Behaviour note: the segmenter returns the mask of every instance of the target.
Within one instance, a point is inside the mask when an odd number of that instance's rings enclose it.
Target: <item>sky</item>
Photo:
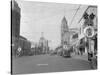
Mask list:
[[[88,5],[82,5],[80,6],[80,5],[70,4],[55,3],[39,2],[29,1],[15,0],[17,1],[19,6],[21,9],[21,13],[20,34],[21,35],[25,37],[29,40],[34,42],[38,42],[41,36],[41,32],[43,32],[43,37],[44,35],[45,39],[49,40],[49,46],[53,48],[54,48],[59,45],[60,45],[61,39],[61,21],[65,15],[69,28],[78,28],[81,26],[78,23],[79,20],[82,16],[84,11],[86,10],[87,6]],[[71,21],[76,11],[79,7],[79,5],[80,7],[80,8],[77,13],[71,25]]]

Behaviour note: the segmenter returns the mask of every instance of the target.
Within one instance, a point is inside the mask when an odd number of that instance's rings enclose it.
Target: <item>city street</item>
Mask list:
[[[97,6],[76,4],[66,4],[61,3],[55,4],[57,3],[36,2],[32,2],[16,0],[12,0],[11,3],[11,48],[12,64],[11,62],[12,67],[12,71],[10,71],[14,74],[24,74],[41,73],[56,72],[73,71],[86,70],[97,69],[97,56],[98,52],[97,45],[98,47],[97,40],[97,35],[98,27],[97,29],[98,24],[97,23],[98,19],[97,10]]]
[[[77,71],[82,70],[90,70],[91,68],[88,61],[87,62],[87,58],[84,54],[84,56],[74,56],[70,58],[65,58],[60,56],[54,55],[53,56],[47,55],[38,55],[36,56],[26,56],[18,58],[13,59],[13,64],[12,69],[13,67],[13,73],[16,74],[21,74],[36,73],[40,73],[51,72],[55,72],[68,71],[72,71],[79,70]]]

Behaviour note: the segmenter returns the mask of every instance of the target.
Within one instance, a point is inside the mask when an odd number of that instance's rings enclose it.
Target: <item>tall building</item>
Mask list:
[[[41,34],[41,36],[39,42],[39,46],[41,47],[42,51],[42,53],[47,53],[49,50],[48,44],[48,40],[45,39],[43,35],[43,31]]]
[[[12,50],[11,51],[12,55],[15,55],[15,57],[17,53],[16,52],[20,46],[20,44],[21,40],[19,43],[20,33],[20,9],[16,1],[15,0],[11,0],[11,46]],[[22,45],[21,44],[21,46],[22,46]]]
[[[62,46],[66,45],[69,46],[70,44],[70,34],[69,29],[66,18],[64,17],[66,16],[64,16],[61,22],[61,44]]]
[[[21,18],[20,13],[20,7],[19,7],[17,2],[14,0],[12,0],[11,3],[11,30],[12,32],[11,33],[13,37],[17,37],[18,38],[20,34],[20,16]]]

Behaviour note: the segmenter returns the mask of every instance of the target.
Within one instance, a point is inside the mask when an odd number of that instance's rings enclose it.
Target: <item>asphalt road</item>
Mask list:
[[[90,70],[91,68],[89,62],[83,58],[82,60],[81,56],[76,56],[75,58],[75,56],[71,58],[64,58],[60,56],[56,56],[44,55],[38,55],[36,56],[26,56],[19,58],[13,59],[13,63],[12,68],[14,74],[26,74],[37,73],[52,72],[56,72],[67,71],[86,70]]]

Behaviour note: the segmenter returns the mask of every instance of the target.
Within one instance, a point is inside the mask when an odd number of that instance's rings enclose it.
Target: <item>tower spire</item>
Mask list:
[[[66,14],[65,6],[64,8],[64,18],[65,16],[65,12]]]
[[[44,37],[44,32],[41,32],[41,37]]]

